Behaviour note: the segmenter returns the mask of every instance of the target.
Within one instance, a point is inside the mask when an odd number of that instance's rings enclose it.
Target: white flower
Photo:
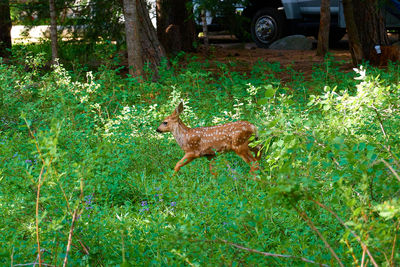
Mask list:
[[[353,69],[355,72],[361,76],[358,77],[353,78],[356,80],[364,80],[366,76],[366,69],[363,69],[365,68],[361,65],[359,69],[355,68],[353,68]]]

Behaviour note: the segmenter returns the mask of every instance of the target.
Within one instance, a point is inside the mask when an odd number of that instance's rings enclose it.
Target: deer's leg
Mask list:
[[[180,168],[184,166],[192,161],[196,158],[198,157],[192,154],[187,154],[189,153],[185,154],[183,158],[177,163],[174,169],[175,171],[174,176],[180,169]]]
[[[255,159],[258,161],[261,159],[262,153],[261,147],[262,146],[258,145],[255,147],[250,147],[249,145],[249,148],[254,154]]]
[[[238,155],[249,165],[251,169],[250,171],[251,173],[254,171],[259,169],[258,163],[256,158],[252,155],[249,148],[247,147],[243,148],[240,148],[233,151]]]
[[[257,170],[259,169],[258,158],[253,156],[250,150],[248,148],[246,152],[248,159],[249,157],[250,162],[249,164],[251,168],[251,171],[250,172],[252,173]]]
[[[215,162],[214,160],[215,156],[213,155],[210,155],[206,156],[209,161],[210,161],[209,166],[209,170],[211,174],[215,177],[217,176],[217,173],[213,172],[212,169]]]

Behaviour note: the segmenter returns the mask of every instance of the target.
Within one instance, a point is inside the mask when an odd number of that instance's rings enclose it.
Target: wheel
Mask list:
[[[254,16],[252,20],[251,27],[251,35],[257,46],[263,48],[268,48],[269,45],[283,36],[285,20],[284,15],[275,8],[266,8],[258,11]]]

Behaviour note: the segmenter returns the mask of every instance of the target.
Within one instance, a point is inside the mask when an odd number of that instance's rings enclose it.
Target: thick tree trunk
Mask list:
[[[138,16],[140,20],[140,38],[142,49],[143,58],[145,63],[150,65],[153,70],[157,72],[157,66],[159,66],[163,57],[167,57],[165,51],[158,39],[156,31],[150,19],[148,10],[146,4],[143,0],[138,0]]]
[[[9,48],[10,50],[12,45],[11,40],[11,31],[12,25],[10,15],[9,0],[0,0],[0,57],[7,57],[11,54],[8,50]]]
[[[126,39],[128,59],[129,72],[130,76],[139,77],[143,76],[143,63],[142,52],[139,33],[139,21],[137,9],[137,4],[136,0],[124,0],[123,3],[124,7],[125,27]]]
[[[389,45],[388,37],[383,17],[382,12],[379,6],[379,0],[353,0],[354,6],[357,6],[357,11],[354,12],[354,16],[359,35],[360,41],[362,45],[362,49],[365,59],[369,60],[376,54],[375,47],[376,45],[385,46]]]
[[[193,43],[194,43],[196,37],[195,32],[195,23],[193,17],[193,11],[189,7],[191,3],[189,0],[157,0],[157,34],[158,38],[168,53],[173,53],[181,50],[187,52],[194,51]]]
[[[344,14],[346,25],[349,42],[349,47],[352,58],[353,65],[356,66],[361,63],[362,59],[364,58],[364,56],[359,36],[358,29],[356,25],[354,14],[353,1],[351,0],[343,0],[343,4]]]
[[[56,60],[58,57],[58,49],[57,30],[57,17],[55,5],[55,0],[49,0],[50,16],[50,37],[51,41],[52,57],[52,64],[56,64],[57,61]]]
[[[134,76],[143,76],[144,72],[143,67],[146,63],[154,72],[156,76],[158,75],[157,68],[160,64],[163,57],[165,57],[165,51],[164,49],[158,40],[157,35],[149,16],[149,12],[145,3],[144,0],[123,0],[124,5],[125,19],[126,35],[128,54],[128,63],[134,72]],[[136,12],[136,16],[133,12]]]
[[[325,56],[328,51],[329,47],[329,41],[330,19],[330,0],[323,0],[321,1],[320,14],[320,21],[318,37],[317,52],[317,56]]]

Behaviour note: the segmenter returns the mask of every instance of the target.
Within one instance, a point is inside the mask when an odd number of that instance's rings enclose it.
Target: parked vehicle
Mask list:
[[[300,34],[317,36],[320,16],[320,8],[321,0],[316,0],[249,0],[248,4],[243,9],[242,15],[248,18],[251,23],[247,28],[251,34],[252,38],[259,47],[267,47],[273,42],[288,34]],[[338,41],[343,37],[346,32],[346,27],[344,18],[342,0],[330,0],[331,22],[330,39],[333,43]],[[386,25],[388,29],[393,29],[398,31],[400,28],[400,4],[399,0],[392,0],[385,7],[384,12],[384,16],[386,20]]]

